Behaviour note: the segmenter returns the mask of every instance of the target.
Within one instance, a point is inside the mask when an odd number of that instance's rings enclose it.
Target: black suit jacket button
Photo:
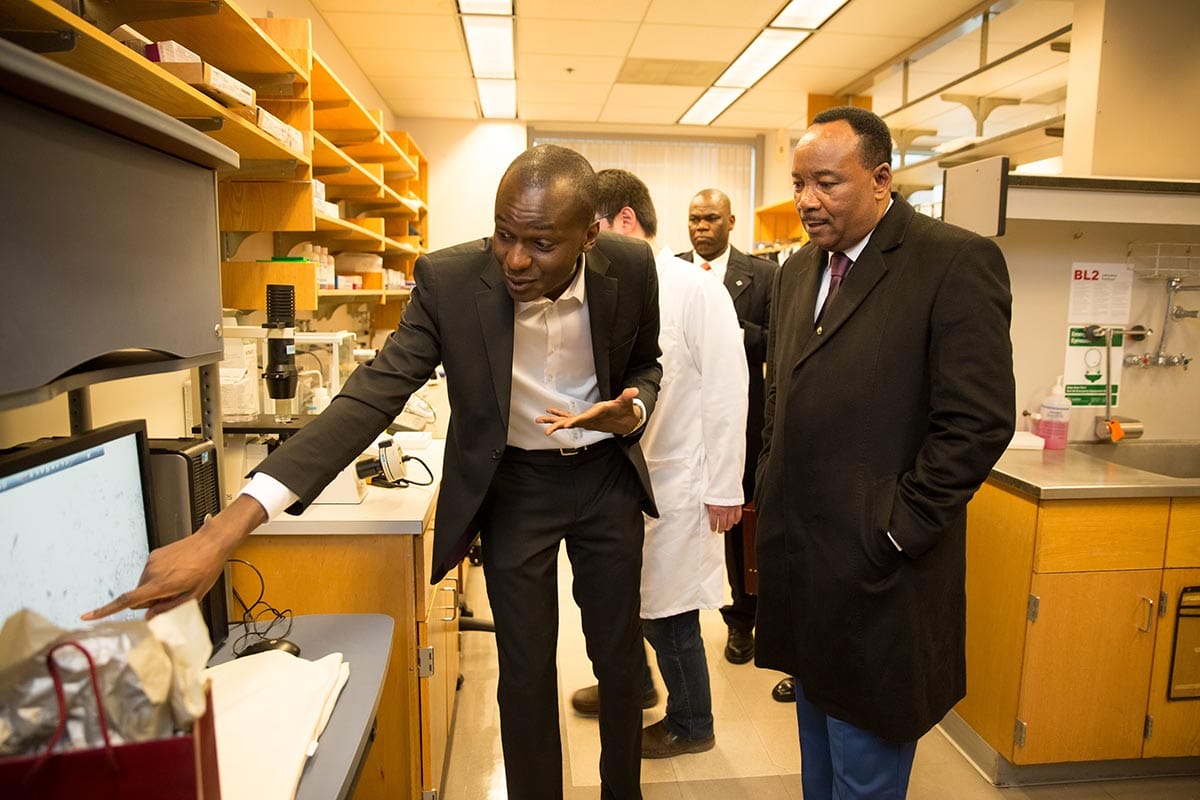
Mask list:
[[[493,461],[497,461],[501,460],[503,453],[502,449],[494,449],[491,453],[491,457]]]

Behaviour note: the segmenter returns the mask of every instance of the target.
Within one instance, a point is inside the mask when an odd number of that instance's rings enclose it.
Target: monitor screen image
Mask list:
[[[24,606],[67,629],[85,627],[78,617],[136,586],[150,550],[152,521],[145,422],[140,420],[109,425],[83,434],[36,442],[0,457],[0,548],[5,566],[0,587],[0,622]],[[113,619],[143,618],[143,611],[127,611]]]

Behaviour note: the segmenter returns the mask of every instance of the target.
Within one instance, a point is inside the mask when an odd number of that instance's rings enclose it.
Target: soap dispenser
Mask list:
[[[1045,440],[1045,448],[1055,450],[1065,449],[1067,443],[1072,404],[1066,395],[1062,377],[1060,374],[1052,391],[1042,402],[1039,412],[1040,419],[1036,433]]]

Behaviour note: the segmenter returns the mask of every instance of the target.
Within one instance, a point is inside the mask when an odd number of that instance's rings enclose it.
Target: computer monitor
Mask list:
[[[81,627],[80,614],[104,604],[137,584],[154,539],[147,435],[144,420],[111,424],[83,434],[38,441],[0,456],[0,550],[6,565],[0,585],[0,621],[26,606],[64,629]],[[126,611],[116,619],[142,618],[143,611]]]

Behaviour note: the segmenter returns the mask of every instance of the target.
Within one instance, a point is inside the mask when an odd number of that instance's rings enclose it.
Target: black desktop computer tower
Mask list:
[[[210,440],[193,438],[161,439],[151,438],[149,442],[157,546],[162,546],[181,539],[195,532],[207,518],[220,510],[220,494],[216,448]],[[228,616],[225,580],[223,573],[200,604],[215,650],[227,638]]]

